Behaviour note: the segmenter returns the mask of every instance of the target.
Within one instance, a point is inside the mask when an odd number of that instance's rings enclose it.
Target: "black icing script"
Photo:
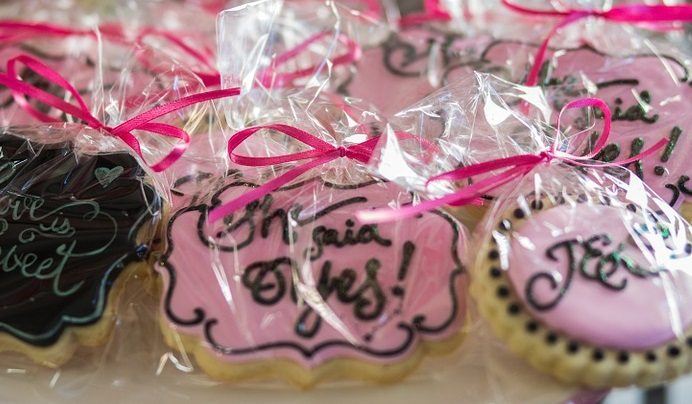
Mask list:
[[[620,145],[613,143],[607,144],[595,158],[602,161],[607,162],[615,161],[621,158],[627,158],[635,156],[644,151],[646,145],[643,138],[637,137],[630,142],[628,154],[623,155]],[[670,132],[668,138],[669,140],[660,156],[660,160],[661,164],[654,165],[653,169],[650,169],[650,173],[658,177],[668,176],[668,170],[664,167],[667,164],[681,139],[684,134],[681,128],[676,126]],[[689,175],[684,174],[670,182],[665,184],[665,187],[671,191],[672,195],[668,202],[671,206],[676,204],[681,195],[692,196],[692,189],[687,185],[690,179]],[[647,180],[646,170],[642,161],[638,160],[627,165],[637,176],[643,180]],[[621,173],[621,171],[616,171],[605,169],[613,174]]]
[[[555,308],[568,291],[574,276],[580,276],[587,280],[593,281],[606,288],[617,292],[626,289],[628,279],[623,276],[615,276],[623,271],[635,277],[642,278],[656,274],[657,272],[645,270],[623,252],[625,245],[621,244],[614,246],[611,237],[604,233],[595,235],[585,240],[569,239],[554,244],[546,250],[546,256],[552,261],[560,263],[567,263],[567,271],[561,283],[553,273],[547,271],[537,273],[530,277],[525,287],[525,294],[527,302],[536,310],[545,311]],[[547,284],[551,290],[556,291],[555,297],[546,301],[539,300],[536,296],[535,289],[542,284]]]
[[[393,241],[381,235],[376,225],[356,226],[355,220],[347,219],[342,230],[319,224],[312,229],[310,246],[302,253],[305,258],[320,268],[315,288],[319,295],[319,299],[323,301],[333,298],[344,304],[353,305],[353,313],[356,318],[363,321],[375,320],[382,315],[387,301],[385,291],[378,280],[378,272],[392,263],[385,263],[374,257],[363,257],[364,264],[362,268],[336,268],[336,263],[327,256],[328,248],[347,249],[352,251],[340,251],[339,254],[361,254],[356,247],[373,243],[384,248],[393,248]],[[317,221],[332,212],[349,205],[367,203],[366,197],[353,197],[327,206],[301,220],[304,208],[297,204],[288,209],[272,209],[273,199],[270,194],[262,200],[248,205],[243,214],[236,218],[230,216],[225,219],[225,230],[216,233],[217,239],[229,233],[238,234],[241,229],[248,235],[234,246],[215,246],[223,250],[241,249],[251,244],[256,237],[267,238],[275,222],[280,226],[283,244],[289,245],[296,242],[299,236],[293,229]],[[297,265],[290,257],[282,256],[272,260],[254,262],[243,270],[242,283],[250,292],[253,300],[258,304],[272,306],[289,297],[295,304],[301,304],[302,309],[299,314],[294,329],[297,335],[304,338],[313,338],[319,331],[324,317],[313,306],[299,301],[292,275],[298,270]],[[398,268],[398,280],[403,282],[415,251],[415,245],[407,240],[402,247],[402,258]],[[394,288],[394,294],[403,295],[403,288]]]

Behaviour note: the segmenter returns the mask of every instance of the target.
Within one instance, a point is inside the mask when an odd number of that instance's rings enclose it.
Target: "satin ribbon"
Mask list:
[[[339,158],[349,158],[364,164],[368,162],[380,137],[374,137],[362,142],[345,147],[332,145],[301,129],[286,124],[270,124],[247,128],[238,132],[229,139],[228,146],[228,152],[231,160],[236,164],[254,167],[272,166],[278,164],[302,161],[306,162],[296,166],[285,173],[247,192],[235,199],[214,209],[209,213],[208,222],[213,223],[285,185],[311,170]],[[234,152],[244,141],[258,132],[267,129],[282,133],[310,147],[310,150],[278,156],[266,157],[256,157],[241,155]]]
[[[315,73],[320,65],[314,65],[294,71],[284,72],[277,72],[278,68],[298,56],[312,45],[322,39],[329,36],[330,32],[321,32],[311,36],[302,43],[276,56],[273,61],[273,65],[259,74],[260,83],[266,87],[293,87],[297,79],[307,77]],[[215,66],[211,52],[207,49],[198,49],[186,43],[180,35],[171,32],[150,27],[144,27],[138,33],[133,42],[142,44],[147,37],[155,37],[164,39],[201,64],[206,69],[202,71],[193,71],[202,81],[205,86],[212,87],[221,85],[221,77]],[[96,32],[92,30],[79,29],[41,22],[27,22],[11,20],[0,20],[0,40],[7,41],[20,41],[38,36],[57,37],[80,36],[96,36]],[[345,52],[330,60],[331,66],[336,66],[356,62],[361,58],[362,52],[360,46],[352,39],[345,35],[339,34],[336,40],[347,47]],[[120,25],[102,25],[98,28],[100,33],[114,42],[125,43],[129,42]],[[148,68],[152,69],[153,64],[149,60],[140,58],[141,62]]]
[[[356,217],[363,223],[372,223],[385,222],[404,219],[447,205],[458,206],[470,204],[479,197],[489,192],[526,175],[541,164],[548,163],[556,159],[569,164],[586,167],[602,167],[626,165],[650,155],[663,147],[667,144],[668,139],[662,139],[650,148],[635,156],[616,162],[597,162],[593,160],[603,149],[608,143],[611,125],[611,112],[606,103],[596,98],[585,98],[573,101],[564,106],[559,115],[557,123],[557,134],[554,142],[548,149],[536,154],[526,154],[497,159],[470,165],[431,177],[427,182],[426,186],[436,181],[457,181],[471,178],[480,175],[488,174],[488,176],[457,191],[437,199],[426,200],[418,204],[394,209],[364,210],[356,213]],[[561,117],[566,110],[593,107],[599,109],[603,114],[603,128],[591,151],[583,155],[577,155],[560,150],[560,139],[559,132]]]
[[[145,27],[140,32],[135,40],[136,43],[143,43],[146,37],[158,37],[163,39],[174,45],[184,53],[191,57],[202,65],[206,71],[193,71],[193,73],[199,77],[204,85],[208,87],[213,87],[220,86],[221,82],[221,77],[215,66],[214,57],[208,49],[203,49],[199,50],[194,47],[189,45],[178,35],[168,31],[159,30],[149,27]],[[148,67],[152,67],[148,60],[139,60],[145,63]]]
[[[182,141],[160,161],[152,165],[147,164],[153,170],[157,172],[165,170],[182,156],[190,142],[189,135],[183,130],[169,124],[150,122],[160,117],[190,106],[203,102],[238,95],[240,91],[236,88],[204,92],[181,98],[152,108],[114,127],[107,126],[92,115],[84,100],[76,89],[58,73],[40,61],[28,55],[20,55],[7,61],[7,74],[0,73],[0,85],[7,87],[12,93],[17,103],[36,119],[43,122],[60,122],[59,119],[42,113],[31,106],[25,97],[30,97],[83,121],[85,125],[111,136],[117,137],[124,142],[146,163],[138,139],[130,132],[137,130],[150,132],[167,137],[178,139]],[[46,80],[62,88],[74,98],[77,105],[69,103],[33,85],[23,82],[16,73],[16,63],[22,63]]]
[[[0,20],[0,41],[6,44],[12,42],[17,42],[38,37],[58,37],[85,36],[96,37],[97,35],[93,29],[81,29],[43,22],[31,21],[9,20]],[[125,37],[120,26],[118,25],[109,24],[98,27],[99,34],[115,42],[124,43],[128,42]]]
[[[431,21],[451,21],[451,16],[443,7],[440,0],[423,0],[424,11],[401,16],[399,20],[399,25],[403,28],[419,25]]]
[[[105,24],[98,27],[98,32],[110,41],[122,44],[126,44],[131,42],[142,44],[147,37],[156,37],[164,39],[201,64],[206,69],[202,71],[192,71],[201,79],[205,86],[220,86],[220,76],[213,63],[213,58],[208,50],[201,51],[187,44],[180,35],[167,31],[144,26],[137,34],[133,42],[128,40],[120,24]],[[81,29],[40,22],[5,20],[0,20],[0,39],[4,42],[16,42],[34,38],[38,36],[49,37],[58,37],[81,36],[96,37],[96,31],[89,29]],[[144,59],[139,60],[149,68],[154,64]]]
[[[562,17],[562,20],[553,26],[535,54],[533,64],[525,81],[526,86],[537,86],[540,71],[549,43],[553,37],[560,29],[584,18],[591,17],[601,18],[616,23],[640,24],[644,23],[651,24],[660,24],[692,21],[692,6],[688,5],[667,6],[663,5],[627,4],[613,7],[606,11],[596,10],[539,10],[518,5],[509,0],[502,0],[502,4],[513,11],[533,16]]]
[[[293,59],[306,50],[312,45],[322,39],[331,35],[331,32],[321,32],[313,35],[297,46],[282,53],[275,57],[272,62],[274,64],[259,73],[259,81],[263,87],[294,87],[297,79],[307,77],[313,74],[319,69],[319,65],[315,64],[305,68],[287,72],[277,72],[278,68]],[[362,54],[361,48],[354,40],[343,34],[338,34],[337,41],[346,46],[345,52],[330,60],[331,67],[356,62],[361,58]]]

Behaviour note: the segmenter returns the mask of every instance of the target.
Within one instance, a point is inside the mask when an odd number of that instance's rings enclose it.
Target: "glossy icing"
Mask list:
[[[642,216],[628,210],[602,205],[579,204],[575,206],[563,205],[536,212],[512,231],[507,254],[508,269],[507,274],[513,288],[525,307],[540,321],[576,340],[614,349],[644,350],[670,341],[692,323],[692,272],[692,245],[687,231],[683,227],[678,235],[669,233],[670,227],[657,226],[651,214],[646,222]]]
[[[611,131],[611,144],[597,157],[602,160],[610,161],[627,158],[644,150],[665,136],[671,139],[669,147],[628,166],[633,171],[639,176],[660,196],[674,206],[678,206],[684,201],[692,201],[692,166],[686,154],[692,149],[692,120],[688,117],[692,100],[692,83],[683,64],[671,57],[650,55],[638,55],[622,57],[604,55],[588,47],[548,53],[547,59],[552,61],[552,65],[546,62],[541,75],[541,82],[557,112],[569,100],[585,96],[589,93],[606,101],[613,113],[613,123]],[[535,47],[515,42],[496,42],[484,52],[483,57],[487,67],[502,68],[509,79],[521,81],[529,66],[527,58],[535,52]]]
[[[35,346],[47,346],[56,342],[67,326],[85,326],[99,320],[108,302],[109,291],[126,265],[142,259],[148,251],[148,246],[138,239],[139,229],[156,224],[162,203],[152,188],[142,182],[144,172],[133,157],[123,153],[94,156],[74,153],[68,143],[43,144],[28,141],[6,132],[0,135],[0,266],[0,330]]]
[[[413,28],[396,33],[393,33],[379,46],[365,50],[353,74],[339,86],[339,91],[346,95],[362,99],[373,104],[386,116],[390,116],[415,103],[446,83],[447,72],[452,68],[457,72],[455,80],[462,74],[473,75],[473,64],[477,57],[476,48],[479,42],[469,40],[458,34],[443,34],[424,28]]]
[[[223,361],[232,363],[275,358],[290,359],[310,369],[334,358],[356,358],[378,363],[394,363],[406,357],[424,340],[437,341],[454,335],[460,330],[464,315],[465,276],[459,258],[463,251],[463,236],[453,219],[440,212],[427,213],[421,217],[393,224],[371,226],[358,224],[353,213],[359,209],[384,205],[393,200],[410,201],[408,194],[402,194],[392,185],[370,183],[343,187],[313,179],[273,193],[217,225],[206,225],[207,204],[178,211],[168,226],[168,249],[158,269],[166,282],[162,309],[170,326],[182,333],[200,338]],[[211,199],[214,205],[246,192],[252,184],[239,181],[225,186]]]

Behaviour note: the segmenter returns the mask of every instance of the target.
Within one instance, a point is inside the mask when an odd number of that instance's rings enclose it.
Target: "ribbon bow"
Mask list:
[[[237,164],[247,166],[259,167],[306,160],[308,161],[295,167],[283,174],[225,204],[214,209],[209,213],[208,222],[213,223],[254,201],[289,183],[303,174],[317,167],[339,158],[348,158],[363,163],[368,162],[379,139],[377,136],[359,143],[348,146],[335,146],[301,129],[286,124],[270,124],[246,128],[238,132],[229,139],[228,146],[228,152],[231,160]],[[266,129],[273,130],[284,134],[312,148],[311,150],[270,157],[255,157],[236,154],[234,150],[240,146],[245,140],[260,131]]]
[[[369,223],[385,222],[406,218],[447,205],[457,206],[470,204],[479,197],[486,194],[490,191],[527,174],[539,165],[557,159],[570,164],[587,167],[603,167],[621,165],[625,165],[643,158],[666,146],[668,139],[662,139],[650,148],[635,156],[616,162],[598,162],[592,161],[603,149],[607,145],[611,126],[611,112],[606,103],[598,98],[585,98],[573,101],[564,106],[558,117],[557,126],[557,135],[554,142],[548,149],[536,154],[526,154],[497,159],[470,165],[431,177],[427,182],[426,186],[437,181],[457,181],[470,178],[478,175],[489,174],[489,176],[457,191],[437,199],[427,200],[418,204],[395,209],[364,210],[356,213],[356,217],[362,222]],[[602,131],[591,151],[584,155],[577,155],[560,150],[559,128],[562,115],[567,110],[585,107],[595,107],[603,113],[604,122]]]
[[[550,40],[560,29],[584,18],[591,17],[602,18],[615,23],[642,23],[657,24],[692,21],[692,6],[688,5],[667,6],[663,5],[628,4],[615,6],[606,11],[598,10],[538,10],[514,4],[511,0],[502,0],[502,4],[512,10],[524,14],[536,16],[561,17],[564,18],[551,29],[535,54],[534,62],[524,84],[528,86],[533,86],[537,84],[540,71]]]
[[[135,130],[140,130],[178,139],[182,141],[158,163],[148,166],[153,170],[157,172],[165,170],[182,156],[190,142],[189,135],[183,130],[169,124],[150,122],[160,117],[198,103],[238,95],[240,92],[238,88],[208,91],[181,98],[152,108],[114,127],[107,126],[92,115],[86,103],[77,90],[64,78],[60,74],[38,60],[28,55],[20,55],[8,60],[6,74],[0,73],[0,84],[10,89],[16,102],[30,114],[41,122],[60,122],[60,120],[42,113],[31,106],[25,97],[33,98],[74,117],[84,122],[85,125],[122,140],[145,162],[139,142],[131,132]],[[59,86],[71,95],[76,101],[77,105],[69,103],[33,85],[23,82],[16,73],[16,65],[19,61],[50,82]]]

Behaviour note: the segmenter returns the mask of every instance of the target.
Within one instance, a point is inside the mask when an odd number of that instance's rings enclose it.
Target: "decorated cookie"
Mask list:
[[[464,234],[459,225],[443,212],[431,212],[409,220],[384,225],[362,225],[355,220],[355,211],[386,205],[392,201],[409,202],[410,196],[399,192],[393,185],[372,182],[353,185],[335,185],[315,178],[275,191],[214,225],[206,223],[209,210],[242,194],[256,186],[238,177],[212,196],[210,204],[202,204],[178,211],[169,222],[167,233],[167,250],[158,268],[164,281],[161,324],[166,340],[171,346],[194,356],[200,367],[214,378],[236,381],[246,379],[282,379],[305,388],[325,379],[362,379],[379,382],[395,380],[412,371],[426,354],[449,351],[460,342],[464,325],[466,276],[459,257],[463,254]]]
[[[17,351],[27,355],[36,361],[49,366],[57,366],[68,360],[79,345],[93,346],[104,341],[110,333],[115,319],[117,298],[126,280],[135,274],[148,252],[148,244],[160,216],[161,202],[154,190],[143,181],[144,172],[133,157],[123,153],[99,155],[76,154],[68,143],[44,144],[23,139],[6,131],[0,135],[0,290],[0,351]]]
[[[477,300],[482,314],[487,318],[498,335],[508,343],[511,349],[541,370],[551,373],[563,381],[594,387],[621,386],[632,384],[649,385],[677,376],[689,369],[692,348],[692,228],[669,208],[666,213],[626,202],[621,203],[607,197],[593,198],[583,195],[536,198],[520,198],[490,222],[493,227],[480,248],[473,274],[472,294]]]
[[[540,81],[557,111],[568,101],[581,97],[589,93],[606,101],[613,113],[612,141],[597,158],[604,161],[622,160],[641,152],[663,138],[670,138],[669,146],[628,166],[660,196],[671,205],[682,209],[686,218],[690,219],[690,205],[692,201],[692,168],[687,156],[692,147],[690,111],[689,105],[692,101],[692,82],[685,66],[674,58],[662,55],[607,56],[589,47],[549,53],[541,73]],[[513,80],[521,80],[528,70],[528,59],[535,51],[536,47],[513,42],[496,42],[483,53],[483,60],[490,67],[502,67]]]
[[[379,46],[364,50],[363,54],[352,74],[339,87],[339,91],[346,95],[362,99],[373,104],[385,115],[390,116],[415,103],[446,83],[446,73],[450,68],[468,75],[473,75],[473,66],[478,54],[476,50],[479,46],[480,40],[471,41],[459,34],[441,33],[428,28],[412,28],[401,32],[393,33]]]

